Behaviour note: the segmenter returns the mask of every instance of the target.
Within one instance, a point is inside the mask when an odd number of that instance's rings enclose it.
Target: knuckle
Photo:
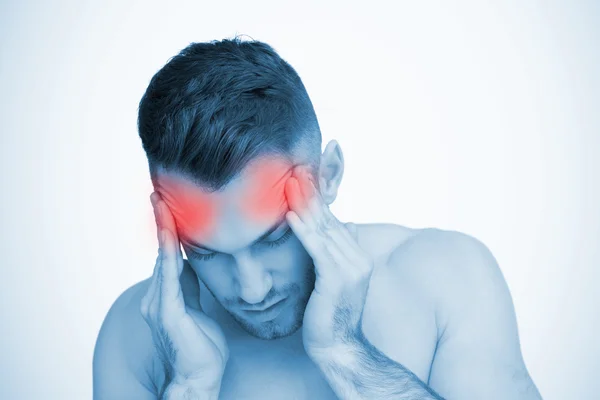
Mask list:
[[[324,232],[328,230],[330,227],[331,226],[330,221],[328,218],[324,217],[320,219],[318,225],[321,231],[322,230]]]
[[[143,302],[142,303],[140,307],[140,312],[143,317],[146,318],[148,314],[148,305]]]
[[[142,314],[147,314],[149,311],[149,307],[151,302],[151,298],[149,292],[148,294],[147,292],[141,300],[140,305],[140,312],[142,312]]]
[[[157,314],[157,307],[158,309],[157,301],[153,299],[149,304],[148,309],[148,314],[147,312],[148,318],[155,319],[155,318]]]
[[[327,232],[336,228],[337,224],[336,223],[337,221],[332,215],[326,214],[319,220],[319,226],[322,231]]]

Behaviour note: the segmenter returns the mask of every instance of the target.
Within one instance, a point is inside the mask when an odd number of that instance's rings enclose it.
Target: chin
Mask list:
[[[295,333],[301,328],[306,304],[300,303],[296,304],[284,313],[272,320],[263,322],[259,322],[248,319],[230,311],[231,315],[246,332],[255,337],[264,340],[272,340],[286,337]]]

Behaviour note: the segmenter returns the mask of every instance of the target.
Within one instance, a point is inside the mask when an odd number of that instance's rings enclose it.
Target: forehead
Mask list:
[[[167,204],[175,220],[179,235],[212,248],[235,248],[246,241],[250,242],[269,228],[287,208],[287,202],[285,198],[285,183],[292,174],[293,162],[277,157],[262,157],[251,161],[237,177],[217,192],[210,192],[179,174],[158,169],[155,184],[156,190]]]

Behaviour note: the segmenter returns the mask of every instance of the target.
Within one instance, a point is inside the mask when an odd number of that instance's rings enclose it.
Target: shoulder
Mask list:
[[[352,223],[346,223],[346,225],[352,225],[348,228],[354,228],[359,246],[376,260],[387,258],[392,251],[413,236],[417,234],[420,230],[390,223],[370,223],[366,224]]]
[[[521,354],[516,316],[511,294],[498,264],[490,249],[479,239],[461,232],[432,229],[425,229],[393,249],[380,271],[382,280],[411,291],[419,299],[429,306],[423,308],[434,317],[436,342],[429,377],[429,385],[441,394],[457,397],[489,398],[492,393],[503,398],[541,398],[527,371]],[[477,380],[477,385],[470,384]],[[495,382],[491,387],[488,382]]]
[[[164,371],[155,349],[150,328],[140,312],[141,301],[148,289],[152,278],[148,278],[126,289],[113,303],[104,320],[97,339],[94,351],[93,366],[94,394],[100,393],[97,398],[114,398],[113,394],[133,393],[129,398],[143,398],[141,393],[153,395],[157,389],[157,384],[161,384],[164,380]],[[180,281],[186,306],[199,310],[199,290],[197,277],[186,260]]]
[[[140,312],[141,301],[151,280],[147,279],[128,288],[114,301],[103,322],[94,348],[93,367],[94,391],[101,390],[103,391],[110,387],[126,391],[125,386],[143,385],[150,393],[154,390],[152,382],[152,371],[154,354],[151,333]]]
[[[419,261],[420,268],[414,268],[414,273],[429,267],[437,266],[447,271],[451,267],[456,273],[473,266],[472,262],[479,261],[492,261],[493,257],[485,244],[475,237],[461,232],[434,228],[418,229],[408,238],[395,246],[391,250],[387,262],[390,268],[402,268],[406,261]]]
[[[420,230],[393,248],[379,268],[379,273],[392,282],[402,281],[417,289],[433,308],[440,328],[444,328],[451,319],[455,320],[479,303],[488,302],[502,303],[508,308],[512,308],[512,301],[504,278],[497,262],[489,248],[481,240],[462,232],[430,228]]]
[[[428,228],[420,231],[394,248],[386,261],[386,267],[393,273],[411,273],[429,285],[440,285],[442,277],[447,284],[472,283],[471,279],[480,279],[499,270],[495,259],[488,247],[478,239],[462,232]]]
[[[374,275],[384,277],[392,282],[399,280],[416,285],[433,296],[440,293],[440,289],[445,288],[449,289],[470,286],[482,280],[503,279],[495,259],[488,247],[481,241],[473,236],[457,231],[430,228],[416,229],[393,224],[353,224],[356,228],[358,245],[373,257],[375,264]]]
[[[376,223],[378,224],[351,224],[356,227],[358,244],[375,259],[382,261],[382,264],[390,264],[390,267],[399,272],[410,272],[418,273],[428,266],[435,265],[441,267],[447,263],[442,261],[455,261],[463,256],[468,258],[479,257],[489,258],[491,254],[485,245],[478,239],[462,232],[432,228],[412,228],[395,224]],[[411,269],[405,262],[409,259],[418,262],[417,266],[413,264]]]
[[[141,300],[150,283],[150,278],[133,285],[124,291],[114,302],[110,308],[103,322],[99,335],[97,346],[108,344],[117,344],[121,347],[125,347],[121,342],[138,335],[144,326],[145,322],[142,317],[140,311]],[[128,346],[125,350],[131,350]]]

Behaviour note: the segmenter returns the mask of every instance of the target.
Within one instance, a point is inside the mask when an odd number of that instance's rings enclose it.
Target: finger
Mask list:
[[[368,255],[360,244],[358,240],[358,233],[357,229],[356,224],[348,222],[348,223],[340,223],[339,232],[341,233],[342,237],[346,239],[346,243],[355,250],[355,254],[359,257],[364,257]]]
[[[160,256],[160,248],[159,253],[156,260],[154,269],[153,274],[151,278],[150,284],[143,298],[142,298],[140,307],[142,314],[146,318],[149,314],[151,301],[156,297],[157,279],[158,272],[161,254]]]
[[[161,226],[159,211],[157,207],[157,202],[158,202],[160,198],[158,194],[156,192],[152,192],[151,196],[150,194],[150,199],[153,209],[157,231],[156,230],[157,237],[157,241],[160,242],[159,233]]]
[[[161,232],[163,239],[163,254],[159,276],[160,302],[160,307],[161,317],[164,319],[171,317],[175,318],[180,317],[182,313],[185,313],[185,304],[183,300],[183,294],[179,280],[179,274],[177,266],[177,258],[175,248],[175,238],[171,232],[167,229],[162,229]]]
[[[318,195],[309,203],[309,209],[312,220],[309,224],[319,235],[327,236],[329,231],[340,229],[343,225],[331,211],[325,202]]]
[[[308,214],[310,217],[308,223],[315,228],[319,228],[322,223],[333,216],[325,213],[330,211],[329,210],[315,184],[314,178],[312,176],[308,167],[305,166],[301,169],[303,178],[304,185],[301,185],[302,192],[306,199],[308,210]],[[338,220],[333,217],[336,222]]]
[[[158,319],[158,314],[160,307],[160,300],[162,284],[162,274],[164,254],[164,246],[162,237],[159,230],[158,237],[159,235],[159,253],[155,267],[153,278],[152,292],[150,292],[149,313],[150,318],[154,320]]]
[[[346,229],[340,222],[340,226],[330,229],[326,231],[326,235],[331,239],[331,242],[335,244],[335,247],[339,248],[348,260],[357,260],[363,256],[362,251],[357,244],[346,230]]]
[[[334,262],[324,263],[321,268],[327,268],[333,270],[338,270],[338,268],[342,268],[346,269],[352,264],[351,259],[347,253],[340,247],[336,243],[332,241],[325,246],[322,246],[324,251],[328,253],[328,258]]]
[[[288,216],[288,222],[292,228],[308,253],[314,262],[316,276],[318,280],[324,277],[330,277],[339,274],[340,268],[350,264],[350,260],[336,244],[328,241],[325,241],[313,231],[307,228],[299,218],[291,211]]]
[[[322,258],[321,252],[322,238],[318,237],[312,229],[306,225],[306,223],[302,221],[294,211],[291,211],[285,214],[288,223],[306,250],[314,261],[318,258]]]
[[[159,211],[161,227],[167,229],[171,232],[176,232],[176,226],[174,218],[171,212],[169,207],[163,199],[159,199],[156,205]]]
[[[160,195],[156,192],[153,191],[150,196],[150,200],[153,208],[157,207],[156,206],[156,202],[157,203],[159,199],[160,201]]]
[[[329,230],[336,229],[340,223],[337,219],[329,210],[327,206],[323,203],[318,203],[314,200],[309,206],[310,212],[313,217],[316,231],[322,234],[326,235]]]
[[[351,222],[347,222],[344,224],[348,231],[355,240],[357,240],[358,233],[356,224]]]
[[[183,257],[182,253],[179,239],[177,233],[177,228],[175,220],[168,206],[164,200],[160,200],[157,202],[157,206],[161,220],[161,227],[165,228],[172,234],[174,238],[175,248],[175,254],[177,269],[178,273],[181,274],[183,267]]]
[[[328,234],[339,247],[343,253],[351,262],[348,268],[352,268],[359,272],[367,272],[372,271],[373,267],[372,259],[368,253],[359,244],[357,238],[357,232],[356,225],[352,223],[348,223],[344,224],[340,222],[337,228],[328,231]]]
[[[156,304],[158,281],[159,277],[158,276],[160,268],[161,258],[161,254],[160,221],[159,209],[157,207],[157,203],[161,197],[155,192],[151,192],[150,199],[152,205],[155,218],[158,244],[158,253],[150,284],[146,293],[142,301],[141,307],[142,313],[146,316],[154,312]]]
[[[313,178],[310,171],[310,167],[306,165],[298,165],[295,170],[295,175],[299,181],[301,190],[306,199],[311,199],[317,192],[316,188],[313,182]]]
[[[295,212],[299,216],[301,220],[305,221],[308,216],[308,206],[300,188],[300,183],[296,177],[290,177],[286,183],[285,192],[286,198],[291,210]]]
[[[304,221],[298,216],[297,212],[293,211],[286,212],[286,219],[288,224],[292,229],[294,233],[305,247],[306,247],[305,243],[310,232],[311,231]]]
[[[358,244],[358,233],[357,229],[356,224],[350,222],[346,222],[348,223],[343,224],[346,229],[345,231],[348,233],[349,237],[353,240]]]
[[[156,318],[160,304],[160,295],[162,284],[161,285],[162,277],[162,267],[164,255],[164,247],[163,238],[161,235],[161,231],[164,226],[164,212],[160,203],[162,202],[160,194],[156,192],[153,192],[150,197],[154,212],[156,221],[158,245],[159,249],[158,250],[159,254],[157,258],[153,275],[153,280],[149,291],[150,295],[150,299],[148,308],[151,315]]]
[[[296,189],[296,195],[299,200],[297,206],[294,210],[303,222],[312,229],[316,229],[317,225],[312,210],[311,203],[316,195],[316,190],[309,177],[309,175],[306,171],[306,167],[299,165],[294,168],[294,177],[297,184],[295,185]]]
[[[300,188],[310,215],[313,220],[316,221],[315,215],[314,213],[315,203],[318,205],[321,198],[319,193],[314,183],[313,178],[311,174],[308,166],[301,166],[299,169],[299,176]]]

